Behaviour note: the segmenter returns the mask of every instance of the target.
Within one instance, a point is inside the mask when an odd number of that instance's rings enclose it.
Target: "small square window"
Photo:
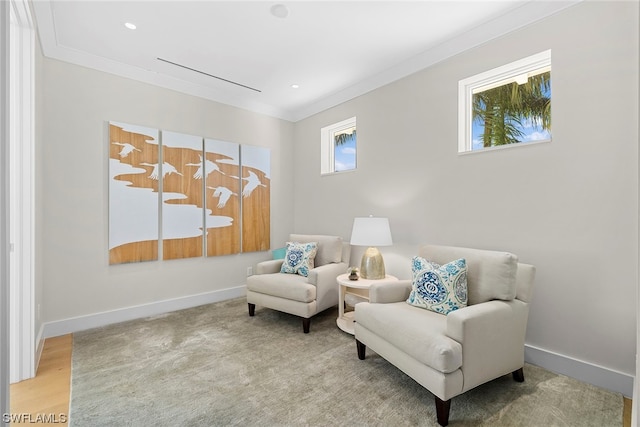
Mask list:
[[[551,140],[551,50],[543,52],[460,81],[459,86],[459,126],[458,149],[460,153],[534,142],[547,142]]]
[[[355,170],[357,165],[357,144],[356,117],[351,118],[329,126],[321,128],[321,174],[327,174]]]

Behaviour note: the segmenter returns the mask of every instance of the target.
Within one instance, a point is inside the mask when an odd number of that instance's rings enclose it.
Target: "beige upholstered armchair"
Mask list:
[[[303,244],[308,243],[317,243],[313,264],[313,268],[306,271],[283,273],[283,264],[288,260],[269,260],[257,264],[256,274],[247,278],[247,299],[249,315],[254,317],[256,305],[284,312],[302,317],[304,333],[308,333],[310,328],[310,318],[316,314],[338,304],[338,288],[336,280],[337,276],[346,272],[349,264],[350,254],[350,243],[343,242],[341,237],[318,235],[309,235],[291,234],[289,241]]]
[[[523,372],[525,335],[535,270],[534,266],[518,263],[517,257],[511,253],[451,247],[428,245],[420,249],[418,258],[413,259],[413,279],[397,282],[379,282],[370,287],[370,301],[355,305],[355,335],[359,360],[364,360],[367,346],[401,370],[435,395],[436,410],[438,423],[445,427],[448,423],[451,399],[477,386],[511,372],[515,381],[524,382]],[[425,300],[433,302],[446,293],[460,295],[445,304],[435,305],[435,309],[457,306],[446,315],[421,306]],[[445,291],[438,293],[439,286],[453,276],[453,292]],[[443,279],[435,278],[434,263],[448,267],[437,272]],[[466,290],[456,287],[466,279]],[[414,296],[416,292],[425,294],[424,300]],[[431,261],[421,272],[423,260]],[[467,306],[458,303],[465,298]]]

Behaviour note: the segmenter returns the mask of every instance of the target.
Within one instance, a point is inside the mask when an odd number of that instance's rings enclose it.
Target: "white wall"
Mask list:
[[[233,294],[243,293],[247,267],[270,257],[267,252],[216,257],[139,263],[109,266],[108,258],[108,121],[117,121],[198,135],[271,149],[272,186],[271,191],[272,245],[283,245],[293,221],[292,170],[292,123],[208,101],[150,85],[54,60],[39,58],[39,77],[42,84],[37,91],[39,124],[38,129],[37,206],[40,213],[38,217],[38,268],[42,289],[43,317],[50,329],[46,335],[54,335],[146,312],[142,310],[116,313],[109,312],[202,294],[209,298],[218,291],[235,287]],[[187,304],[193,304],[197,299],[188,299]]]
[[[413,75],[295,124],[295,232],[333,232],[349,238],[353,217],[371,214],[389,217],[396,246],[383,248],[389,273],[408,277],[408,258],[422,242],[512,251],[523,261],[537,266],[537,278],[527,334],[529,358],[631,395],[631,380],[635,373],[636,333],[635,293],[638,275],[638,8],[636,2],[585,2],[523,29],[463,53]],[[459,80],[546,49],[552,49],[553,142],[469,155],[457,155],[457,93]],[[319,128],[355,115],[358,129],[358,171],[320,177]],[[601,374],[611,377],[612,381],[593,379]],[[566,361],[574,366],[561,368]]]

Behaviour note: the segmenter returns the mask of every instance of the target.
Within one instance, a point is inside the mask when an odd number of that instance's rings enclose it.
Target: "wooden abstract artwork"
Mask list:
[[[171,259],[198,257],[203,255],[203,183],[202,174],[197,172],[202,166],[203,138],[179,133],[163,131],[161,135],[162,157],[162,259]]]
[[[239,171],[240,170],[239,145],[227,142],[208,139],[204,139],[204,153],[206,176],[205,200],[206,214],[206,240],[207,256],[212,256],[232,254],[240,252],[240,241],[241,231],[239,218],[241,205]]]
[[[249,146],[168,131],[160,131],[126,124],[110,122],[109,242],[110,264],[155,260],[160,257],[165,260],[191,257],[227,255],[236,253],[269,250],[270,243],[270,151],[264,148]]]
[[[153,171],[157,169],[158,159],[158,130],[123,124],[111,123],[109,135],[109,260],[110,264],[156,260],[158,256],[158,245],[159,231],[158,226],[159,208],[157,171],[154,177]]]
[[[242,173],[242,252],[266,251],[270,246],[270,151],[264,148],[241,145]]]

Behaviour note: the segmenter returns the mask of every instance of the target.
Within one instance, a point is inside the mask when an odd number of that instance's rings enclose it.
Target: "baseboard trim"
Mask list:
[[[161,301],[109,311],[44,323],[44,338],[59,336],[116,323],[152,316],[174,311],[241,297],[246,295],[246,285],[219,290],[167,300]]]
[[[604,367],[593,364],[530,345],[525,345],[525,360],[526,362],[546,369],[553,372],[571,377],[579,380],[611,391],[620,393],[626,397],[633,396],[634,377],[630,375]]]

